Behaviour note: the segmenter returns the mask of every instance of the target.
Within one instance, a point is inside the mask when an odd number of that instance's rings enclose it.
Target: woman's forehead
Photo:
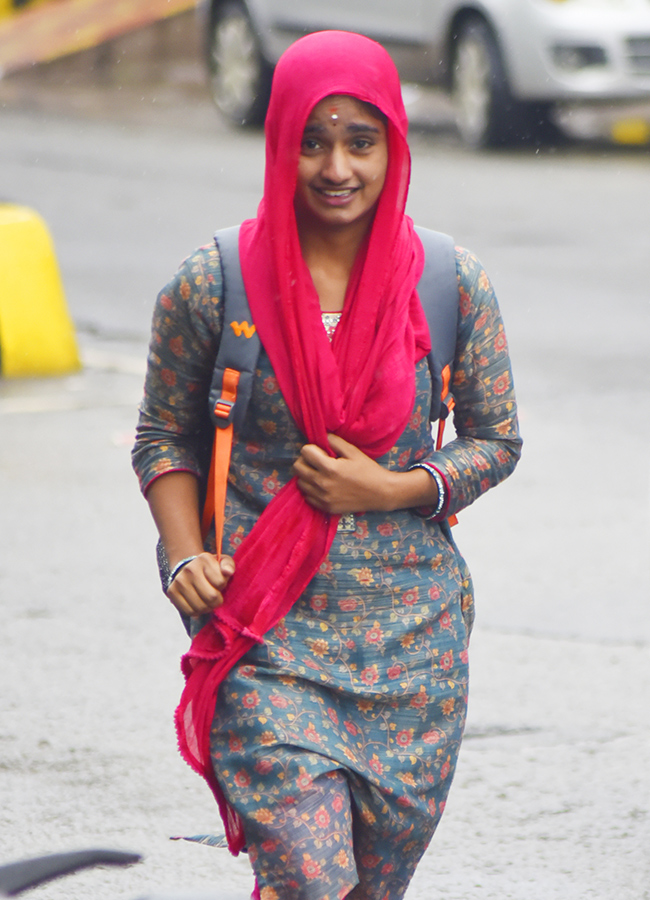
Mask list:
[[[350,95],[331,95],[324,98],[314,106],[308,118],[308,123],[313,120],[326,118],[335,121],[342,115],[347,115],[351,113],[363,119],[371,119],[386,123],[386,117],[378,108],[367,102]]]

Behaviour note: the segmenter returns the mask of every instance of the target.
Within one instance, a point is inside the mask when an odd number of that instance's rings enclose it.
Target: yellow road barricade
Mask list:
[[[45,376],[71,373],[81,367],[73,324],[68,312],[52,241],[45,222],[37,213],[26,207],[0,202],[0,371],[5,377]]]

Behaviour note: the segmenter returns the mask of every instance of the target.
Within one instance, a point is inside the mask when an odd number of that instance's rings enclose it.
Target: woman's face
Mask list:
[[[324,99],[315,106],[306,124],[302,140],[295,197],[295,206],[298,223],[337,228],[370,223],[385,181],[388,161],[387,130],[383,120],[376,116],[368,105],[348,96],[332,96]]]

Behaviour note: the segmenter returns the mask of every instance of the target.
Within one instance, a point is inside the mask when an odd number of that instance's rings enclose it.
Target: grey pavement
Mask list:
[[[408,900],[645,900],[650,897],[650,624],[648,572],[647,280],[640,277],[647,254],[648,158],[551,153],[535,162],[516,154],[479,159],[457,147],[443,110],[430,132],[414,138],[413,214],[423,224],[444,227],[483,256],[499,288],[512,349],[526,444],[521,467],[509,482],[462,515],[456,536],[475,576],[479,613],[471,648],[472,683],[467,734],[445,816],[408,893]],[[176,754],[171,716],[183,684],[177,662],[187,643],[178,619],[157,587],[154,529],[130,468],[129,453],[142,384],[146,324],[154,293],[182,256],[216,227],[247,215],[259,193],[260,135],[236,135],[214,123],[200,101],[143,116],[133,93],[121,104],[78,101],[94,91],[77,92],[75,115],[45,89],[31,105],[13,88],[15,98],[0,110],[2,192],[43,209],[53,227],[84,360],[82,372],[62,378],[0,382],[0,601],[4,626],[0,633],[0,862],[40,853],[100,846],[143,852],[144,862],[127,870],[90,870],[30,892],[34,900],[136,898],[187,890],[197,896],[244,900],[252,886],[247,859],[169,837],[216,832],[221,826],[209,791]],[[606,226],[607,218],[629,226],[620,243]],[[203,197],[211,165],[218,185]],[[140,240],[154,222],[155,240]],[[575,190],[588,183],[590,200]],[[174,169],[181,157],[187,178]]]

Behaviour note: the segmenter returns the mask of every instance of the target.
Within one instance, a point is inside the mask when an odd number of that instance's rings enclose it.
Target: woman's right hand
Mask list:
[[[229,556],[222,556],[220,562],[214,554],[202,552],[183,567],[173,580],[166,592],[169,599],[180,613],[191,617],[195,617],[209,613],[224,604],[223,592],[235,570],[234,560]]]

